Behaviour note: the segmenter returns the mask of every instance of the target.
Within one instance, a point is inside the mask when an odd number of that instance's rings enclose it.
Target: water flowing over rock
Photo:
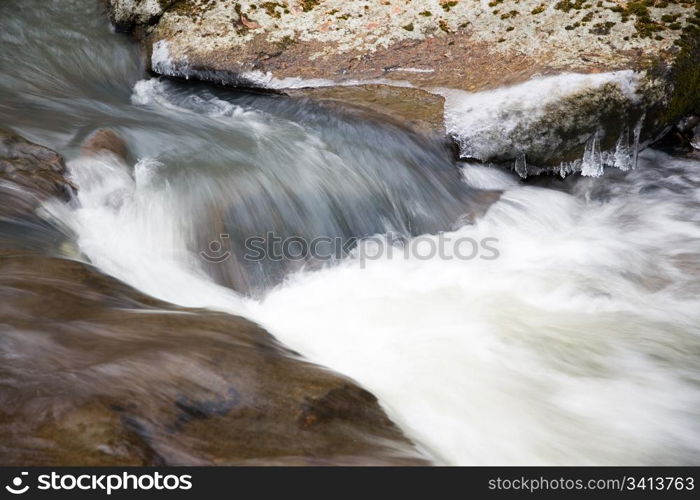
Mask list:
[[[97,155],[107,153],[114,155],[120,160],[126,161],[129,153],[128,148],[123,138],[113,130],[103,128],[97,130],[88,137],[82,144],[81,151],[84,155]]]
[[[3,295],[1,341],[3,389],[0,393],[0,427],[3,437],[0,460],[5,465],[152,465],[255,464],[418,464],[423,460],[378,406],[376,398],[349,380],[299,359],[254,323],[227,314],[179,308],[147,297],[82,263],[37,254],[4,252],[0,254],[0,291]]]
[[[461,157],[500,162],[514,168],[523,157],[529,166],[528,173],[581,171],[598,174],[604,166],[630,167],[636,154],[631,147],[625,160],[616,144],[632,143],[631,131],[640,123],[640,146],[660,136],[682,117],[698,107],[700,6],[695,2],[565,1],[548,3],[537,0],[465,1],[425,0],[409,2],[371,0],[359,3],[336,0],[287,0],[276,2],[253,0],[187,0],[159,2],[152,0],[110,0],[112,19],[120,29],[133,30],[146,47],[154,73],[169,76],[200,79],[238,86],[284,90],[324,86],[316,96],[359,103],[361,93],[350,94],[344,86],[379,84],[406,88],[395,103],[410,102],[413,90],[419,114],[438,113],[417,94],[424,91],[446,96],[444,116],[448,133],[458,145]],[[459,113],[468,102],[482,102],[499,88],[571,72],[578,85],[566,85],[549,95],[547,85],[532,87],[526,103],[541,103],[536,109],[493,109],[493,113],[505,113],[513,128],[505,132],[501,126],[471,134],[471,121]],[[593,166],[584,154],[594,145],[600,149],[599,162]],[[499,135],[498,147],[480,147],[486,137]],[[373,108],[377,99],[366,95],[364,105]],[[421,122],[440,122],[441,113]],[[391,115],[396,106],[384,106]]]
[[[698,153],[674,157],[651,148],[641,152],[656,116],[676,116],[696,100],[693,57],[678,60],[669,78],[663,65],[650,65],[646,75],[623,65],[505,81],[509,89],[442,87],[424,92],[426,108],[457,102],[449,133],[475,156],[505,138],[501,163],[528,177],[541,171],[535,157],[578,145],[579,153],[550,170],[569,177],[544,176],[524,182],[513,173],[476,161],[457,161],[443,139],[409,130],[413,88],[378,83],[293,89],[294,97],[149,75],[136,42],[113,31],[98,0],[2,0],[0,10],[0,122],[45,147],[16,165],[17,146],[4,146],[0,207],[15,206],[13,195],[31,202],[0,220],[0,463],[20,465],[235,464],[417,464],[486,465],[687,465],[700,463],[700,165]],[[246,260],[247,241],[278,240],[319,238],[356,244],[325,256],[270,247]],[[192,6],[193,2],[125,2],[144,6],[145,25],[129,21],[142,38],[159,26],[157,12]],[[76,196],[34,186],[32,174],[66,183],[57,151],[63,156]],[[680,83],[664,107],[635,107],[657,91],[665,95],[667,78]],[[685,149],[696,142],[697,123],[685,119],[674,127]],[[558,2],[551,8],[572,18],[584,16],[584,2]],[[494,0],[497,22],[522,18]],[[435,16],[438,3],[419,2],[430,9],[413,27]],[[561,121],[573,138],[548,137]],[[252,31],[260,20],[246,13],[241,25]],[[617,120],[612,102],[632,102]],[[275,87],[282,79],[264,74],[259,81]],[[380,108],[388,109],[393,121],[375,119]],[[599,37],[616,27],[590,26]],[[41,157],[62,172],[38,168]],[[688,7],[669,1],[668,11]],[[655,1],[644,5],[656,18]],[[637,28],[637,13],[625,17]],[[416,76],[430,74],[412,64]],[[463,0],[444,5],[452,12]],[[371,110],[356,108],[366,98]],[[590,176],[567,175],[580,169]]]
[[[61,155],[6,131],[0,138],[0,297],[0,377],[3,382],[0,392],[0,462],[4,465],[133,465],[284,464],[288,465],[419,464],[426,462],[381,409],[375,397],[346,378],[305,361],[282,346],[262,328],[243,318],[218,312],[180,307],[144,295],[84,262],[64,258],[71,246],[70,236],[35,211],[40,200],[63,196],[73,186],[63,177],[65,166]],[[123,146],[115,132],[100,130],[88,140],[83,149]]]
[[[42,201],[50,197],[57,197],[68,201],[75,189],[73,185],[66,177],[66,168],[64,160],[59,154],[47,148],[31,142],[20,136],[10,131],[0,129],[0,195],[8,201],[0,205],[0,219],[25,216],[32,213]]]

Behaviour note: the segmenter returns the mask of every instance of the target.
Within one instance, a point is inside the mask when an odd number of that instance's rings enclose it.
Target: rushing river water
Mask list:
[[[78,244],[83,256],[103,271],[150,295],[179,305],[211,308],[249,317],[307,358],[349,376],[376,395],[391,418],[437,463],[482,464],[698,464],[700,457],[700,162],[646,150],[631,172],[610,171],[598,179],[575,177],[542,188],[521,183],[515,176],[492,167],[455,162],[445,144],[399,127],[296,98],[233,91],[190,82],[176,82],[147,76],[137,46],[111,30],[97,0],[4,0],[0,5],[0,120],[20,133],[65,155],[73,181],[79,187],[78,204],[47,203],[46,210]],[[243,240],[270,232],[280,237],[375,238],[329,262],[247,261]],[[470,258],[428,258],[418,250],[405,257],[398,244],[393,258],[365,254],[387,233],[400,236],[406,248],[442,248],[446,239],[489,243],[496,250]],[[108,157],[81,157],[80,142],[100,126],[114,128],[126,139],[132,155],[127,164]]]

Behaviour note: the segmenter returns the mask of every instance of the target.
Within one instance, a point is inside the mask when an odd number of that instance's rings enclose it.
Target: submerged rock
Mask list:
[[[402,125],[427,134],[439,134],[444,136],[445,130],[443,115],[444,100],[442,96],[415,88],[403,87],[381,84],[366,84],[360,85],[311,87],[299,89],[289,89],[284,92],[291,96],[303,96],[324,102],[342,103],[345,112],[350,111],[351,107],[357,107],[361,112],[383,115],[384,121],[388,119]]]
[[[66,165],[61,155],[43,146],[33,143],[14,133],[0,128],[0,196],[5,200],[0,206],[0,219],[22,217],[32,213],[43,201],[50,197],[56,197],[67,202],[72,196],[76,187],[67,179]]]
[[[696,2],[599,2],[519,0],[479,1],[370,1],[359,3],[336,0],[288,0],[276,2],[257,0],[182,0],[171,2],[110,0],[112,17],[119,28],[131,29],[141,38],[150,55],[152,70],[160,75],[200,79],[233,85],[283,90],[305,87],[333,87],[315,94],[372,106],[377,100],[366,97],[368,86],[361,92],[338,90],[338,86],[375,84],[373,92],[384,92],[380,84],[405,88],[392,105],[377,107],[393,116],[396,102],[421,101],[421,91],[449,96],[444,108],[448,132],[460,147],[461,156],[490,161],[503,161],[512,166],[529,165],[528,172],[580,170],[594,172],[609,164],[633,164],[635,154],[629,149],[626,162],[617,143],[634,142],[633,131],[641,120],[639,141],[642,145],[659,136],[683,116],[697,107],[700,85],[698,48],[700,9]],[[486,99],[489,95],[474,94],[524,82],[534,77],[571,73],[591,75],[622,70],[634,72],[634,89],[613,76],[604,84],[574,86],[552,98],[546,93],[531,95],[532,100],[548,101],[538,120],[528,116],[529,109],[520,110],[524,120],[508,132],[496,126],[487,135],[502,134],[499,143],[509,143],[497,154],[476,145],[482,141],[467,130],[467,120],[460,121],[454,93],[462,93],[465,100]],[[443,118],[439,106],[428,106],[430,116],[418,118],[423,123],[435,123]],[[518,118],[508,109],[508,119]]]
[[[118,133],[113,130],[105,128],[102,128],[95,131],[84,140],[81,146],[81,154],[88,156],[105,153],[109,153],[115,155],[119,159],[123,161],[127,161],[129,152],[125,141]]]

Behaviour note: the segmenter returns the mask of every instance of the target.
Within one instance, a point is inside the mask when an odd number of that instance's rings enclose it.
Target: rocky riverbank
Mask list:
[[[109,0],[111,17],[119,29],[133,32],[143,43],[155,74],[200,79],[231,85],[279,90],[325,87],[308,93],[320,99],[344,100],[376,109],[377,94],[384,103],[379,109],[408,122],[415,115],[420,126],[441,133],[442,123],[459,148],[461,157],[506,163],[524,175],[548,170],[565,174],[576,171],[598,176],[605,164],[627,169],[636,156],[635,149],[659,138],[685,115],[700,111],[700,55],[700,5],[689,1],[574,1],[542,2],[535,0],[457,1],[427,0],[407,2],[391,1],[289,0],[277,2],[254,0]],[[501,87],[523,84],[532,79],[543,84],[522,87],[523,103],[488,110],[491,120],[482,116],[475,135],[472,109],[479,109]],[[387,106],[387,87],[403,87]],[[397,103],[414,103],[411,110],[395,111]],[[421,97],[425,91],[438,96],[438,102]],[[348,91],[345,86],[363,84],[362,91]],[[573,72],[578,78],[556,78]]]
[[[0,139],[0,320],[0,377],[3,382],[0,392],[0,462],[4,465],[166,465],[241,464],[337,465],[342,464],[422,464],[424,459],[385,414],[375,397],[348,379],[307,362],[278,343],[270,334],[248,320],[227,314],[179,307],[147,296],[75,258],[79,255],[68,234],[36,211],[50,197],[70,202],[72,188],[61,155],[10,132],[1,132]],[[99,130],[82,146],[85,155],[126,155],[125,145],[113,131]]]

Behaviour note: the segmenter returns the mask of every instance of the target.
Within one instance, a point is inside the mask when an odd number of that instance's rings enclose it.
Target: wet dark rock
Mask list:
[[[380,116],[385,120],[390,120],[424,133],[431,135],[445,135],[443,116],[444,97],[419,89],[377,84],[366,85],[336,86],[286,90],[286,93],[292,96],[306,96],[318,101],[340,103],[344,104],[343,111],[347,112],[354,107],[367,113]]]
[[[307,362],[278,344],[267,332],[248,320],[222,313],[181,308],[150,298],[85,264],[25,251],[21,252],[0,249],[0,378],[4,381],[0,393],[0,463],[4,465],[317,464],[423,464],[423,459],[378,405],[376,399],[355,385],[352,381]]]
[[[45,200],[51,197],[55,197],[65,201],[70,200],[75,191],[75,186],[67,179],[65,163],[61,155],[45,147],[29,141],[11,131],[0,128],[0,195],[7,200],[0,205],[0,218],[12,218],[24,216],[31,213]]]
[[[420,1],[397,3],[369,0],[362,6],[340,0],[324,0],[307,6],[304,2],[239,2],[235,0],[184,0],[175,2],[127,0],[109,0],[112,19],[117,26],[132,32],[142,43],[154,73],[177,78],[199,79],[232,86],[263,88],[362,106],[431,131],[441,131],[444,112],[451,113],[450,105],[439,98],[426,98],[426,94],[441,94],[444,89],[477,92],[515,85],[535,77],[570,73],[593,74],[627,70],[643,77],[634,99],[617,84],[597,86],[557,97],[537,122],[523,120],[511,133],[498,130],[506,146],[493,155],[488,147],[476,152],[468,134],[448,132],[460,149],[460,157],[502,163],[510,168],[522,158],[531,166],[529,174],[582,171],[586,149],[616,157],[617,143],[639,124],[641,148],[656,140],[680,119],[700,106],[700,43],[700,4],[689,2],[656,2],[653,9],[639,8],[638,2],[587,3],[572,7],[567,2],[518,1],[516,9],[505,12],[483,2],[442,2],[436,11],[434,2]],[[606,167],[615,164],[606,158]]]
[[[299,420],[299,426],[304,429],[312,428],[318,425],[324,425],[336,419],[351,421],[372,420],[384,420],[388,423],[387,417],[376,407],[377,399],[371,393],[356,386],[346,385],[332,389],[319,398],[307,398],[302,406],[302,410]]]
[[[681,120],[678,124],[672,127],[670,131],[659,140],[653,144],[653,147],[674,156],[681,156],[691,153],[700,148],[700,116],[696,115],[690,115]]]
[[[106,153],[111,153],[123,161],[127,161],[129,151],[125,141],[118,133],[111,129],[102,128],[97,130],[87,137],[81,146],[81,154],[88,156]]]

